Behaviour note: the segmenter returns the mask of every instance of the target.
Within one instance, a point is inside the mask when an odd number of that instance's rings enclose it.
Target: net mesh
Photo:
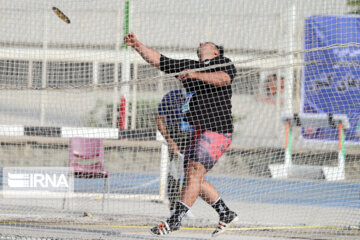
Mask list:
[[[26,237],[62,239],[128,238],[149,239],[149,229],[170,216],[170,208],[174,199],[179,199],[179,191],[191,193],[183,175],[190,174],[181,157],[171,151],[175,148],[158,126],[161,122],[183,155],[188,156],[197,129],[210,145],[217,141],[206,138],[206,131],[223,136],[233,128],[231,144],[216,162],[211,150],[208,157],[190,156],[204,165],[216,163],[204,178],[215,187],[228,207],[240,217],[224,235],[229,237],[264,236],[269,238],[324,237],[359,237],[359,112],[360,84],[358,78],[360,33],[358,29],[357,1],[335,0],[207,1],[149,1],[143,0],[121,1],[112,0],[46,1],[21,0],[9,2],[1,2],[0,67],[0,144],[2,196],[0,200],[0,240]],[[209,237],[217,225],[220,215],[199,197],[182,222],[183,229],[174,238]],[[34,182],[19,183],[20,174],[26,175],[26,181],[35,176],[25,170],[71,167],[74,172],[66,173],[66,180],[74,179],[72,192],[45,189],[31,187]],[[124,44],[124,36],[132,31],[141,43],[170,59],[191,59],[190,63],[153,66],[146,60],[153,57]],[[180,71],[189,69],[185,74],[222,72],[226,75],[217,83],[222,85],[229,76],[232,85],[210,87],[195,77],[192,89],[179,80]],[[197,51],[201,42],[224,46],[224,55],[229,60],[199,65]],[[52,11],[54,5],[72,21],[68,25]],[[190,115],[184,107],[192,91],[198,100],[190,100]],[[10,170],[17,174],[15,179],[7,174]],[[193,146],[207,147],[199,141]],[[229,116],[233,123],[224,124]],[[218,117],[209,118],[209,111]],[[211,48],[216,55],[219,49]],[[225,112],[229,105],[232,112]],[[79,172],[89,175],[80,177]]]

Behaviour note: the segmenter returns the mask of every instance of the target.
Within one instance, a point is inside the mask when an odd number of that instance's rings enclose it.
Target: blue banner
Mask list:
[[[302,111],[305,113],[321,113],[346,114],[349,119],[351,128],[345,132],[347,141],[360,142],[359,136],[356,135],[356,128],[360,121],[360,17],[351,15],[347,16],[313,16],[309,17],[305,20],[304,45],[305,51],[302,84]],[[302,136],[307,139],[330,140],[337,140],[339,132],[335,129],[325,128],[310,129],[312,128],[303,128],[302,132]]]

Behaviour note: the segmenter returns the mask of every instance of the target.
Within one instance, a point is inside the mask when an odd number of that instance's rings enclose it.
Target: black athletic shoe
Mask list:
[[[171,233],[180,229],[180,224],[169,224],[168,221],[164,221],[166,222],[160,222],[162,223],[157,226],[156,226],[151,229],[150,230],[151,233],[158,236],[166,235]]]
[[[230,225],[238,220],[238,217],[236,213],[231,211],[230,210],[229,214],[225,215],[220,217],[220,220],[218,226],[214,232],[212,233],[212,237],[216,237],[226,231],[230,226]]]

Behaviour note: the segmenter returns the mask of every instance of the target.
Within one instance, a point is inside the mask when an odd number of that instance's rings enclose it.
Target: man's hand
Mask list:
[[[168,146],[169,146],[171,151],[175,154],[177,154],[179,151],[179,149],[176,143],[171,139],[172,140],[168,141]]]
[[[136,37],[134,33],[128,33],[124,38],[124,43],[129,46],[136,50],[141,56],[142,58],[153,66],[159,68],[160,68],[160,58],[161,56],[159,52],[153,49],[148,47],[139,41]]]
[[[138,42],[138,40],[135,35],[134,33],[131,33],[127,34],[124,38],[124,40],[125,44],[129,46],[134,48]]]
[[[186,73],[186,72],[191,70],[189,69],[184,69],[184,70],[180,72],[179,76],[177,78],[182,82],[187,79],[195,79],[209,84],[215,86],[225,86],[231,84],[231,79],[229,75],[225,72],[221,71],[217,72],[210,73],[212,72],[190,72]]]
[[[186,72],[191,70],[189,69],[184,69],[177,78],[181,81],[183,82],[185,80],[189,78],[192,78],[193,76],[193,72],[187,73]]]

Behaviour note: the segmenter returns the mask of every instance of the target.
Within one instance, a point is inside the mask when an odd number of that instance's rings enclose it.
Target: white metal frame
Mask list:
[[[284,164],[270,164],[269,167],[271,174],[273,178],[287,178],[293,175],[299,175],[303,174],[303,177],[311,176],[315,177],[322,173],[327,181],[345,180],[345,135],[344,130],[349,129],[350,125],[348,117],[343,114],[305,114],[301,113],[299,114],[283,114],[282,119],[285,124],[285,159]],[[328,166],[314,166],[296,165],[292,163],[292,129],[294,126],[301,127],[328,127],[337,128],[339,132],[338,145],[338,164],[336,167]]]

